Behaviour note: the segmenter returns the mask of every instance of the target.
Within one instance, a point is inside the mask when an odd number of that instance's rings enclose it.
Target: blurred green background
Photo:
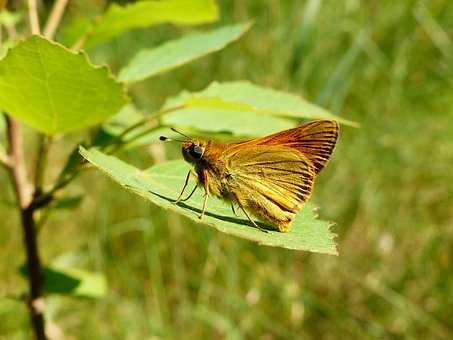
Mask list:
[[[101,272],[107,276],[108,295],[96,300],[49,296],[47,314],[52,334],[69,339],[142,339],[175,338],[279,339],[286,338],[323,339],[355,338],[366,339],[453,339],[453,2],[449,0],[415,1],[408,0],[392,1],[277,0],[253,1],[218,1],[221,9],[221,24],[255,20],[251,31],[226,49],[169,73],[134,85],[133,100],[148,113],[157,109],[167,97],[184,89],[200,90],[214,80],[222,81],[246,79],[258,84],[299,94],[343,117],[361,123],[361,129],[344,127],[332,161],[320,176],[312,199],[320,208],[320,218],[335,221],[340,256],[336,257],[264,247],[219,233],[150,205],[111,182],[98,172],[87,173],[69,187],[69,192],[83,197],[81,205],[73,210],[61,209],[53,212],[40,232],[39,241],[44,262],[72,263],[81,268]],[[3,221],[0,238],[0,338],[23,338],[29,322],[25,306],[13,298],[23,293],[28,286],[17,270],[24,261],[21,234],[6,173],[0,169],[0,184],[7,194],[0,197],[0,215]],[[109,62],[114,69],[130,58],[139,47],[154,45],[192,30],[163,26],[157,28],[132,32],[96,49],[90,56],[97,62]],[[98,1],[70,1],[68,17],[101,10],[106,2]],[[122,156],[144,166],[152,164],[157,148],[129,151]],[[80,139],[75,136],[52,150],[51,161],[60,165],[71,145]],[[159,159],[180,157],[177,148],[171,148]],[[33,151],[33,139],[29,137],[29,151]]]

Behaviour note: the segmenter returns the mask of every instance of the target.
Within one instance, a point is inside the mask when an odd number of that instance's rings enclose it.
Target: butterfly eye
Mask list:
[[[196,145],[193,145],[190,149],[189,154],[195,159],[201,159],[201,158],[203,154],[203,150],[200,146]]]

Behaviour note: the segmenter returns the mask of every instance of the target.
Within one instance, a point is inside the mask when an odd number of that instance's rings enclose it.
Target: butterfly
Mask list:
[[[335,147],[339,133],[339,124],[332,120],[319,120],[304,124],[298,127],[282,131],[265,137],[252,139],[236,143],[220,143],[191,138],[173,129],[188,139],[182,140],[182,154],[185,160],[194,166],[187,174],[183,188],[175,203],[188,200],[199,186],[204,190],[204,198],[200,218],[204,216],[209,196],[216,196],[230,203],[235,214],[235,204],[242,210],[253,226],[262,229],[252,218],[250,214],[270,224],[272,228],[282,232],[289,231],[292,222],[303,205],[310,197],[316,176],[326,165]],[[187,187],[191,174],[197,178],[197,185],[186,198],[182,198]],[[164,141],[172,140],[161,135],[160,139]]]

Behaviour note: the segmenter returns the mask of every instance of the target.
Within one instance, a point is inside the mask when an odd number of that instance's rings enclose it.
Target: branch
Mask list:
[[[19,122],[6,116],[7,129],[7,133],[9,144],[9,158],[11,174],[12,176],[14,189],[18,200],[18,204],[21,209],[25,209],[30,204],[32,196],[32,192],[30,184],[28,181],[26,173],[26,169],[23,152],[23,144],[21,127]]]
[[[53,37],[56,31],[65,11],[68,0],[57,0],[52,8],[51,12],[45,26],[44,31],[44,36],[49,39],[53,39]]]
[[[38,250],[36,228],[34,217],[34,210],[32,206],[32,189],[27,177],[26,168],[23,151],[23,142],[20,122],[6,116],[7,132],[7,136],[9,143],[9,154],[10,166],[8,167],[19,207],[24,237],[24,244],[26,251],[30,294],[28,307],[36,339],[41,340],[46,339],[45,333],[44,312],[44,304],[42,290],[43,281],[41,264]]]
[[[30,25],[32,34],[38,35],[40,34],[40,30],[38,14],[37,9],[37,4],[36,0],[28,0],[28,9]]]

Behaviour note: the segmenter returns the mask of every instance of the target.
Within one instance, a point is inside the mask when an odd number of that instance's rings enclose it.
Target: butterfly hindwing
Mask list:
[[[309,197],[312,189],[315,173],[315,169],[309,160],[296,150],[287,147],[259,145],[248,148],[239,148],[227,153],[226,162],[226,168],[231,177],[230,182],[230,189],[233,193],[238,191],[243,199],[240,203],[260,216],[273,221],[278,225],[282,223],[290,223],[303,204]]]

